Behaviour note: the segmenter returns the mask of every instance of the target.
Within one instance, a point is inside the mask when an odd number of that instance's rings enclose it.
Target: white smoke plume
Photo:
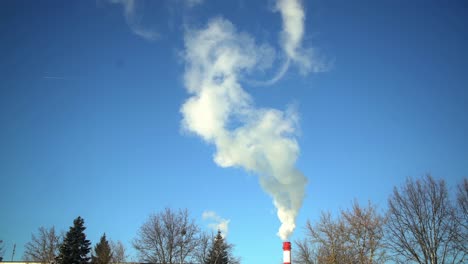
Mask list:
[[[311,47],[303,47],[302,43],[305,29],[305,20],[306,18],[303,6],[301,0],[277,0],[273,11],[280,13],[282,18],[282,30],[280,33],[280,44],[284,53],[284,60],[275,75],[270,79],[266,81],[260,81],[252,80],[248,82],[254,85],[266,86],[271,85],[282,79],[291,65],[297,65],[301,73],[305,75],[310,72],[323,72],[328,70],[330,66],[319,54],[315,48]]]
[[[306,18],[303,6],[301,0],[277,0],[274,11],[281,13],[283,28],[280,35],[280,43],[285,54],[286,54],[286,58],[279,70],[274,77],[267,81],[262,82],[254,81],[253,84],[260,85],[271,85],[283,78],[292,63],[298,66],[301,73],[306,74],[310,72],[323,72],[328,70],[330,66],[323,58],[321,58],[315,48],[311,47],[306,48],[302,47],[302,41],[304,37],[304,23]]]
[[[141,18],[141,15],[137,13],[137,6],[138,0],[107,0],[111,3],[116,4],[121,4],[123,8],[126,21],[128,25],[134,34],[147,40],[153,41],[159,38],[159,34],[154,30],[147,27],[142,26],[140,22]]]
[[[204,211],[202,215],[203,220],[209,221],[212,222],[208,224],[208,227],[212,229],[212,230],[216,232],[216,231],[220,230],[223,237],[227,237],[229,226],[230,221],[229,219],[225,219],[218,215],[216,212],[212,211]]]
[[[273,52],[267,45],[258,46],[249,35],[237,32],[231,23],[221,18],[217,18],[208,23],[205,29],[189,31],[185,37],[185,51],[184,56],[186,64],[184,79],[187,90],[192,96],[180,107],[183,115],[182,125],[185,130],[198,135],[207,142],[215,145],[216,149],[214,160],[220,167],[240,167],[259,176],[259,181],[262,187],[273,199],[281,225],[278,234],[285,241],[295,229],[295,221],[303,200],[307,181],[303,174],[294,167],[299,154],[299,146],[294,137],[297,130],[298,117],[294,109],[280,110],[256,107],[251,97],[242,87],[239,81],[242,75],[264,66]]]
[[[281,34],[281,44],[288,58],[289,59],[299,64],[303,71],[308,72],[311,66],[311,61],[309,56],[304,56],[301,44],[304,33],[304,28],[305,14],[300,0],[278,0],[276,4],[276,9],[281,13],[283,25],[283,30]]]
[[[154,41],[160,38],[162,36],[155,29],[152,25],[146,25],[142,23],[146,11],[147,15],[151,15],[146,9],[146,5],[144,5],[155,1],[143,0],[107,0],[109,3],[121,5],[123,7],[124,15],[127,24],[133,33],[138,36],[149,41]],[[161,6],[158,8],[163,8],[167,5],[176,5],[180,8],[185,6],[190,8],[199,5],[203,4],[203,0],[168,0],[164,1],[161,1],[157,4]]]

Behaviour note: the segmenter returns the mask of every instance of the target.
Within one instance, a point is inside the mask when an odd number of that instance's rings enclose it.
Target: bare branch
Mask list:
[[[24,258],[25,260],[49,263],[53,261],[58,254],[59,249],[62,237],[57,234],[54,227],[48,229],[44,227],[39,227],[37,235],[32,234],[31,241],[25,244]]]
[[[301,241],[296,241],[296,262],[303,264],[322,263],[326,264],[347,263],[358,264],[384,263],[386,259],[385,249],[383,241],[383,227],[385,220],[377,211],[377,209],[369,202],[367,207],[362,207],[355,201],[351,210],[341,211],[341,215],[335,219],[328,213],[322,213],[321,217],[318,223],[313,225],[308,220],[306,227],[307,238]]]
[[[393,194],[390,198],[388,204],[389,209],[388,214],[388,221],[386,226],[387,242],[389,248],[393,253],[395,259],[402,261],[433,264],[455,262],[459,259],[459,255],[456,251],[455,245],[458,229],[455,219],[455,210],[449,199],[446,186],[443,180],[437,181],[428,175],[422,179],[414,181],[409,178],[403,187],[399,188],[394,188]]]
[[[187,210],[181,210],[174,212],[167,207],[164,212],[151,215],[147,221],[141,227],[137,235],[137,238],[133,240],[133,245],[137,252],[140,260],[145,262],[166,263],[179,263],[187,258],[192,259],[196,247],[199,230],[198,226],[189,217]]]
[[[356,202],[354,202],[351,210],[346,211],[342,211],[342,216],[345,220],[346,226],[347,239],[349,244],[348,248],[349,252],[358,263],[385,263],[385,255],[383,239],[384,234],[383,232],[384,218],[377,213],[377,209],[369,201],[367,208],[363,208]]]
[[[456,244],[457,250],[461,251],[460,256],[464,261],[467,256],[468,252],[468,180],[466,177],[462,183],[458,185],[457,192],[457,202],[456,219],[458,230],[456,240]]]
[[[126,262],[127,256],[125,247],[121,241],[116,241],[118,242],[111,241],[110,246],[111,246],[112,254],[112,263],[122,263]]]
[[[318,263],[317,260],[317,253],[314,249],[310,242],[306,239],[302,239],[304,240],[295,241],[296,246],[295,255],[294,253],[295,259],[295,263],[302,264],[314,264]]]

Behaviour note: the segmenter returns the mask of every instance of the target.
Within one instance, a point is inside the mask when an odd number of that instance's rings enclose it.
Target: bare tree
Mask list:
[[[209,251],[211,247],[213,239],[213,234],[209,234],[205,232],[202,232],[199,236],[197,246],[194,252],[194,259],[196,263],[203,263],[207,260]]]
[[[458,185],[457,200],[460,210],[460,211],[464,217],[467,217],[468,215],[468,180],[466,177],[463,181],[463,183]],[[468,219],[466,219],[467,221],[464,222],[464,225],[467,225],[468,223]]]
[[[187,210],[181,210],[174,212],[167,207],[164,212],[157,214],[150,215],[148,219],[141,227],[137,235],[132,244],[136,250],[141,261],[167,264],[182,263],[187,259],[192,259],[197,245],[197,237],[199,233],[199,229],[192,219],[189,219],[189,215]]]
[[[336,218],[332,218],[331,213],[322,213],[321,217],[318,223],[313,226],[309,220],[306,226],[306,238],[296,242],[297,249],[295,250],[296,262],[302,264],[308,264],[323,263],[327,264],[354,263],[362,264],[381,263],[385,263],[385,253],[383,239],[383,232],[384,218],[377,211],[376,207],[369,202],[367,207],[362,207],[355,201],[351,210],[341,211],[341,214]]]
[[[295,241],[296,249],[294,249],[295,253],[294,254],[295,258],[294,262],[300,264],[314,264],[318,263],[317,260],[317,249],[312,246],[310,242],[307,238],[302,239],[304,240],[297,240]]]
[[[342,218],[334,219],[332,218],[330,213],[322,213],[320,220],[314,227],[309,220],[306,225],[306,231],[310,242],[317,252],[317,262],[326,264],[329,263],[345,263],[349,261],[351,256],[348,255],[349,251],[347,248],[347,237],[345,224]],[[307,254],[307,252],[302,252],[302,254]]]
[[[464,178],[463,183],[458,185],[457,194],[457,213],[456,217],[457,221],[457,225],[459,229],[457,233],[458,234],[457,241],[457,247],[463,254],[463,260],[464,260],[468,251],[468,179]]]
[[[112,254],[112,258],[111,262],[114,263],[122,263],[126,262],[127,256],[125,247],[121,241],[116,241],[118,242],[111,241],[110,245],[111,247]]]
[[[376,207],[369,202],[367,208],[363,208],[356,202],[354,202],[351,210],[346,211],[342,211],[342,216],[344,219],[346,227],[347,238],[349,254],[354,254],[353,259],[355,259],[357,263],[363,264],[380,263],[384,263],[385,261],[384,241],[383,240],[384,234],[383,230],[384,226],[384,218],[378,214]]]
[[[429,174],[423,178],[415,181],[411,179],[407,180],[405,185],[400,188],[395,188],[388,202],[388,217],[386,226],[387,242],[389,249],[391,250],[396,261],[408,263],[409,262],[437,264],[440,263],[459,263],[461,257],[461,253],[455,246],[458,228],[454,217],[455,213],[454,208],[449,199],[446,186],[444,180],[436,181]]]
[[[39,262],[48,263],[52,262],[58,254],[61,241],[61,236],[57,234],[54,227],[49,228],[39,227],[37,235],[32,234],[31,241],[25,244],[24,259],[30,261],[35,261]]]

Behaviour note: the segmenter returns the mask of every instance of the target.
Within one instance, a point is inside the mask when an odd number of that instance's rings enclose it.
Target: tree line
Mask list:
[[[316,224],[308,220],[304,228],[305,239],[295,241],[293,262],[300,264],[368,264],[393,263],[418,263],[425,264],[468,263],[468,179],[464,179],[457,187],[455,192],[449,193],[444,180],[437,180],[429,175],[418,179],[408,179],[401,187],[394,187],[393,192],[388,199],[387,212],[381,212],[370,202],[364,206],[355,201],[350,209],[341,210],[337,217],[328,212],[323,212]],[[190,216],[187,210],[166,208],[162,212],[151,214],[139,229],[132,245],[136,251],[139,261],[149,263],[173,264],[178,263],[223,264],[239,264],[241,259],[233,255],[233,245],[227,242],[219,230],[216,235],[203,232]],[[90,263],[95,264],[120,263],[127,261],[126,250],[122,242],[109,241],[104,233],[92,250],[90,241],[86,239],[84,220],[78,216],[66,234],[58,234],[54,227],[48,228],[40,227],[25,246],[24,260],[47,263],[68,264]],[[0,259],[3,254],[3,241],[0,240]]]
[[[444,180],[436,180],[430,174],[420,179],[408,179],[401,187],[394,187],[393,191],[388,200],[388,208],[386,212],[380,213],[370,201],[365,207],[355,201],[350,209],[341,211],[339,215],[334,217],[328,212],[323,212],[319,220],[315,223],[308,221],[304,229],[305,233],[305,239],[295,241],[295,263],[304,264],[339,264],[343,263],[358,264],[399,263],[439,264],[452,263],[468,263],[468,179],[464,179],[457,187],[455,193],[449,193]]]
[[[125,262],[127,257],[125,252],[126,250],[124,244],[120,241],[108,241],[105,232],[101,237],[99,241],[92,250],[90,241],[86,239],[84,219],[79,216],[73,222],[73,226],[71,226],[66,234],[60,234],[56,232],[55,227],[48,228],[40,227],[36,234],[32,234],[30,241],[26,243],[23,258],[26,261],[31,261],[45,263],[91,263],[95,264],[112,263],[120,263]]]
[[[166,264],[185,263],[216,264],[239,264],[240,259],[232,255],[233,245],[227,242],[219,229],[216,235],[203,232],[190,217],[187,209],[175,211],[167,208],[162,212],[150,215],[147,220],[139,229],[136,238],[131,242],[136,251],[140,262]],[[54,227],[48,228],[40,227],[36,234],[32,234],[31,240],[26,243],[23,257],[25,261],[60,264],[82,264],[86,263],[97,264],[122,263],[127,261],[126,249],[121,241],[114,242],[108,240],[105,233],[101,236],[100,241],[92,248],[91,243],[86,237],[84,219],[79,216],[73,222],[66,234],[58,234]],[[0,240],[0,253],[3,253],[3,241]]]

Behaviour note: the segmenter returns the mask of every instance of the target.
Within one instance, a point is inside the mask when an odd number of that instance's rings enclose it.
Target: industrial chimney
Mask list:
[[[289,242],[283,242],[283,263],[286,264],[291,264],[291,243]]]

